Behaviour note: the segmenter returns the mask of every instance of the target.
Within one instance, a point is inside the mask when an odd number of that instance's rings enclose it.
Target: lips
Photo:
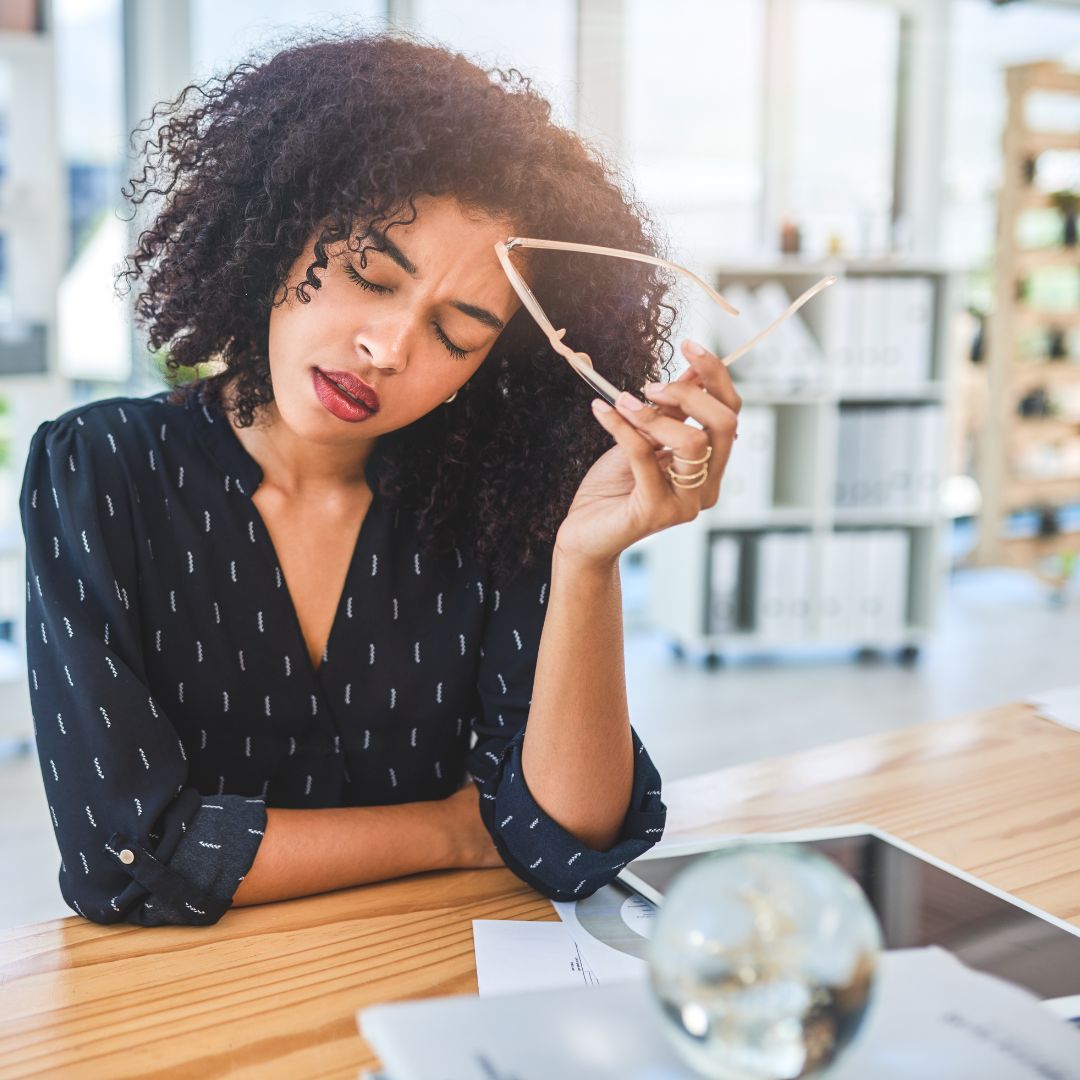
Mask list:
[[[322,374],[334,383],[343,391],[361,403],[372,412],[377,412],[379,408],[379,398],[375,389],[358,377],[347,372],[315,368]]]

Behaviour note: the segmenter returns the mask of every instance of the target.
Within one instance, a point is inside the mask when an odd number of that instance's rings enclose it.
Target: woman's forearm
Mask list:
[[[450,799],[382,806],[333,808],[305,810],[268,808],[266,828],[253,863],[234,896],[234,906],[257,904],[324,892],[434,869],[444,869],[460,864],[461,859],[448,806]]]
[[[549,604],[538,653],[534,686],[522,755],[526,784],[544,811],[589,847],[605,851],[614,844],[629,806],[634,770],[632,741],[626,697],[620,584],[617,559],[600,566],[561,555],[555,548]]]

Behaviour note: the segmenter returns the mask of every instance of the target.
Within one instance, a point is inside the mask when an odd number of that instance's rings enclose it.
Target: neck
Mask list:
[[[364,469],[374,447],[375,439],[367,439],[356,445],[341,446],[313,442],[298,436],[283,422],[275,402],[270,402],[258,411],[255,424],[247,428],[238,428],[233,421],[231,410],[227,410],[233,429],[241,443],[262,469],[264,483],[291,497],[298,498],[311,497],[318,498],[367,487]]]

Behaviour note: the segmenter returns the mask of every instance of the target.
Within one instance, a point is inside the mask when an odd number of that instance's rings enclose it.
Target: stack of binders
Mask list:
[[[762,644],[796,644],[813,640],[834,644],[885,644],[902,639],[908,627],[911,550],[911,534],[908,529],[844,529],[825,536],[820,575],[815,572],[813,537],[805,530],[776,531],[749,535],[715,534],[710,539],[709,603],[706,625],[708,634],[723,636],[749,632]]]
[[[841,408],[839,419],[838,448],[835,500],[837,508],[873,508],[933,512],[937,507],[942,472],[943,438],[943,409],[936,405],[862,406]]]
[[[934,282],[926,276],[866,276],[846,276],[835,288],[833,297],[834,329],[837,346],[837,382],[840,390],[873,389],[899,389],[924,384],[932,378],[933,327],[935,314]]]
[[[754,550],[755,571],[753,579],[755,584],[754,629],[764,642],[799,642],[807,639],[811,632],[811,597],[813,580],[812,555],[812,537],[808,531],[767,532],[757,539]]]
[[[772,407],[747,405],[743,407],[739,415],[739,441],[730,458],[724,473],[717,507],[726,517],[753,516],[768,511],[773,503],[777,420],[776,411]]]
[[[836,531],[825,538],[824,561],[821,583],[818,633],[822,641],[839,643],[854,642],[869,644],[892,641],[902,635],[907,623],[910,553],[910,533],[900,529]]]
[[[824,359],[821,349],[799,311],[786,319],[758,345],[740,359],[733,370],[739,380],[792,390],[824,382]],[[753,289],[737,282],[724,286],[723,293],[740,311],[739,318],[722,320],[717,324],[718,350],[721,355],[730,354],[770,324],[790,305],[793,299],[778,281],[767,281]]]

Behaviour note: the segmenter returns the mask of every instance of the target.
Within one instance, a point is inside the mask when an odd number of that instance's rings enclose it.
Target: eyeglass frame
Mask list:
[[[532,291],[510,259],[510,251],[519,248],[542,249],[596,254],[636,261],[662,267],[687,277],[700,287],[717,304],[733,316],[738,316],[740,311],[692,270],[658,257],[626,250],[572,242],[513,236],[494,244],[495,252],[510,284],[553,348],[590,387],[599,396],[613,406],[621,391],[596,370],[588,354],[573,350],[562,341],[567,330],[555,328]],[[816,294],[837,281],[837,276],[828,275],[806,290],[785,310],[755,336],[720,361],[728,367],[747,352]]]

